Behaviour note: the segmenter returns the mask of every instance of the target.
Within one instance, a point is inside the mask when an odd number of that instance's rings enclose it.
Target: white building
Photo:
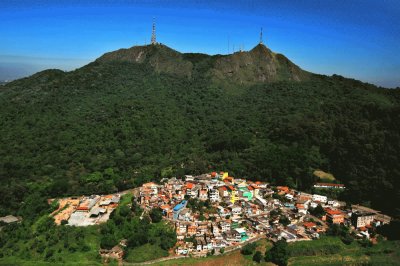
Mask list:
[[[220,201],[219,191],[215,189],[211,189],[209,192],[209,195],[210,201],[215,202]]]
[[[326,203],[327,201],[327,197],[325,196],[320,195],[316,194],[313,194],[312,196],[312,200],[314,201],[323,202],[321,203]]]
[[[221,229],[222,232],[227,232],[231,230],[231,224],[227,222],[222,222],[220,223]]]

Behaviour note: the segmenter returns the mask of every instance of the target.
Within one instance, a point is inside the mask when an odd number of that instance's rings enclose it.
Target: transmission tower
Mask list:
[[[151,43],[152,45],[153,43],[153,45],[157,43],[156,40],[156,31],[155,18],[153,18],[152,30]]]

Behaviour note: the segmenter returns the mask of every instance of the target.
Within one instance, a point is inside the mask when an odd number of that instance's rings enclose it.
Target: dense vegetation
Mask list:
[[[102,260],[99,254],[99,248],[110,249],[119,244],[120,240],[126,240],[128,245],[125,249],[125,260],[133,262],[139,262],[168,255],[168,250],[176,244],[176,234],[170,226],[161,221],[151,223],[148,216],[144,214],[143,219],[139,218],[143,211],[136,204],[132,204],[132,195],[128,194],[122,198],[121,205],[112,213],[108,222],[99,226],[77,227],[62,225],[56,227],[53,218],[48,215],[57,206],[47,206],[39,212],[27,214],[21,224],[14,224],[3,226],[0,231],[0,264],[19,265],[33,261],[45,263],[47,262],[53,265],[61,264],[76,265],[101,265]],[[34,204],[33,199],[29,204]]]
[[[170,63],[175,57],[168,58],[168,52],[150,64],[111,60],[99,60],[75,71],[66,73],[56,70],[49,70],[5,85],[0,88],[0,214],[23,214],[22,202],[34,192],[41,198],[75,194],[107,193],[125,189],[152,179],[188,173],[195,174],[216,169],[227,170],[234,176],[267,181],[277,184],[285,184],[307,191],[316,180],[312,173],[315,168],[329,171],[348,188],[342,197],[346,200],[366,204],[396,215],[400,215],[400,208],[393,203],[400,202],[400,91],[384,89],[338,76],[329,77],[313,75],[300,81],[248,82],[251,72],[236,74],[247,79],[244,83],[230,79],[231,72],[221,77],[224,69],[218,68],[218,78],[209,78],[219,58],[195,54],[185,55],[178,60],[186,60],[185,67],[193,66],[189,75],[174,75],[175,64]],[[287,61],[288,69],[280,64],[281,73],[289,73],[293,67]],[[166,71],[154,71],[155,61],[157,66],[172,66]]]

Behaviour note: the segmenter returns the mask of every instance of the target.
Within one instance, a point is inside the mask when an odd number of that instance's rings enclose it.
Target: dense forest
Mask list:
[[[331,77],[312,74],[301,70],[282,55],[276,54],[260,45],[250,51],[226,56],[211,56],[199,54],[181,54],[162,45],[130,48],[107,54],[94,62],[72,72],[49,70],[0,86],[0,214],[24,214],[29,207],[30,197],[46,198],[67,195],[106,193],[127,189],[150,180],[158,180],[163,177],[202,173],[214,170],[227,170],[233,176],[288,185],[308,192],[316,179],[312,171],[319,169],[333,173],[338,180],[346,185],[347,191],[341,196],[345,201],[361,203],[400,217],[400,208],[394,204],[400,201],[400,89],[385,89],[335,75]]]

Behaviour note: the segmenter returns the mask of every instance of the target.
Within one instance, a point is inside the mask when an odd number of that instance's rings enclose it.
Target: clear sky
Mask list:
[[[250,0],[236,1],[232,0],[188,1],[151,0],[147,1],[131,0],[48,0],[0,0],[0,79],[10,79],[27,75],[46,68],[55,68],[70,70],[83,66],[106,52],[150,42],[152,17],[156,17],[157,27],[157,40],[181,52],[199,52],[211,54],[221,53],[226,54],[243,46],[245,50],[249,50],[258,43],[260,27],[264,28],[264,43],[273,51],[284,54],[295,63],[304,69],[312,72],[330,75],[334,73],[387,87],[400,87],[400,0],[286,0],[264,1]]]

